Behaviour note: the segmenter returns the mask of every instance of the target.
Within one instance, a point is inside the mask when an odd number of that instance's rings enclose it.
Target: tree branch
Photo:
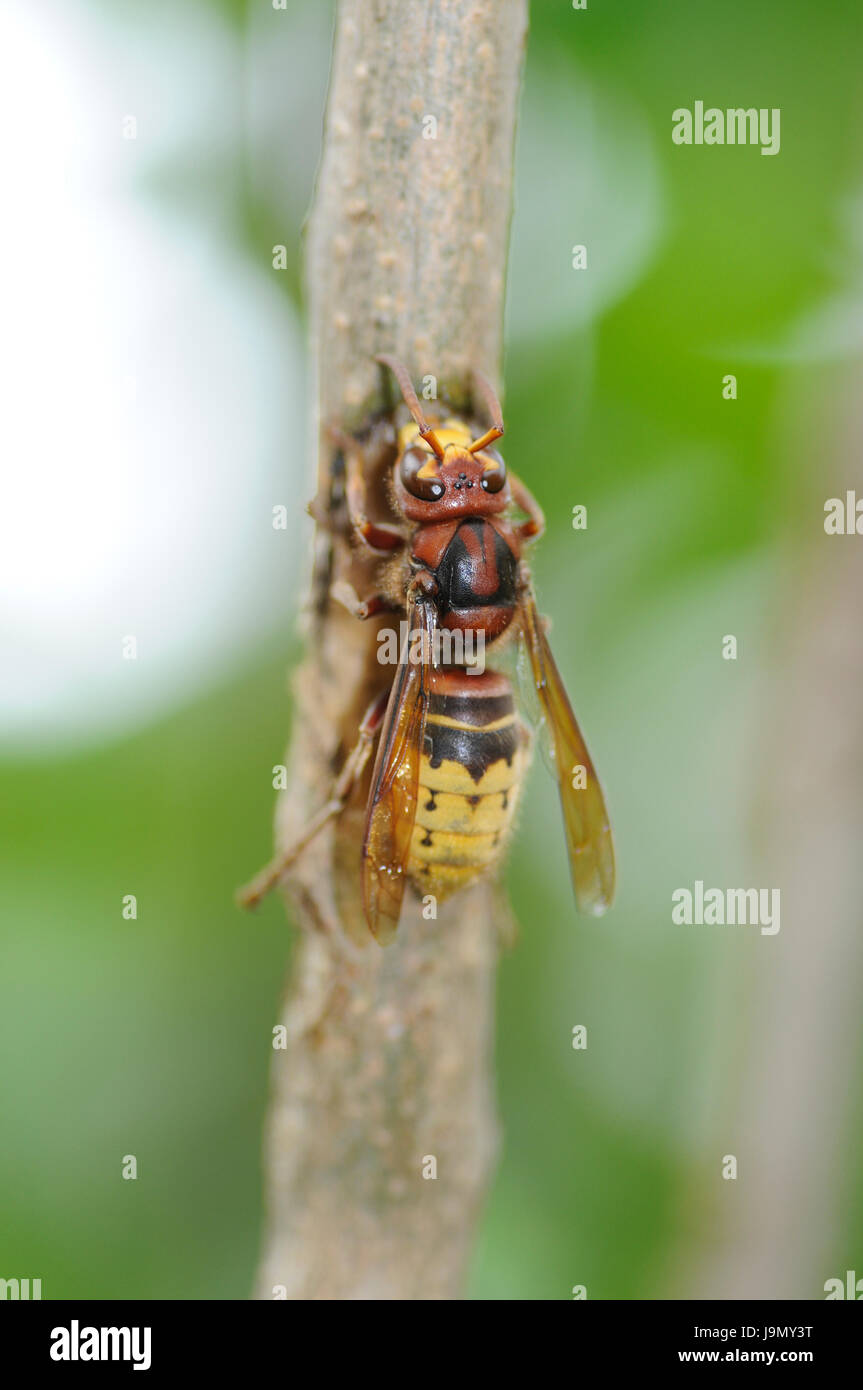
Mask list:
[[[386,950],[342,931],[356,913],[362,804],[357,798],[334,829],[317,837],[294,876],[291,893],[302,930],[286,1010],[287,1050],[275,1052],[266,1164],[267,1230],[256,1295],[270,1299],[281,1285],[292,1299],[428,1299],[460,1297],[476,1219],[496,1153],[496,1131],[492,1093],[493,997],[498,937],[491,887],[481,884],[440,906],[437,920],[427,921],[409,892],[397,941]],[[343,0],[339,8],[322,165],[309,234],[307,267],[320,425],[360,432],[388,406],[384,377],[373,356],[388,351],[404,360],[416,381],[433,374],[445,400],[467,401],[473,367],[495,378],[499,366],[516,104],[526,21],[526,0]],[[326,597],[332,578],[347,578],[362,596],[374,587],[375,567],[321,528],[317,543],[310,653],[298,678],[289,790],[279,801],[276,841],[284,846],[326,797],[331,777],[351,746],[365,706],[388,677],[376,659],[378,621],[360,622]],[[331,504],[335,450],[331,434],[321,428],[317,509]],[[370,444],[367,475],[381,516],[386,516],[382,477]]]

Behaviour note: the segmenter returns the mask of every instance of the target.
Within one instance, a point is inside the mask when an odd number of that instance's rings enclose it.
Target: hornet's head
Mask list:
[[[428,522],[466,516],[492,515],[503,511],[510,503],[505,464],[497,450],[490,447],[474,451],[470,447],[470,433],[462,423],[454,420],[434,432],[435,440],[442,446],[440,454],[411,427],[401,433],[408,437],[400,441],[401,447],[395,466],[394,476],[397,504],[407,519],[417,522]]]
[[[399,450],[394,469],[394,482],[397,505],[407,519],[418,523],[440,521],[465,516],[491,515],[503,511],[511,502],[503,458],[491,445],[504,431],[500,405],[489,383],[477,377],[493,419],[492,427],[476,439],[464,421],[453,418],[433,428],[426,423],[410,379],[404,367],[389,357],[380,357],[381,361],[393,370],[413,419],[399,434]]]

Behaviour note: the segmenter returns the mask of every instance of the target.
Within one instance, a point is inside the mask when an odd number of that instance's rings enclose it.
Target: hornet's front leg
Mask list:
[[[542,535],[545,529],[545,520],[543,512],[535,498],[519,478],[510,472],[508,476],[513,499],[518,507],[527,515],[528,520],[515,527],[516,533],[520,541],[527,542],[537,539]]]

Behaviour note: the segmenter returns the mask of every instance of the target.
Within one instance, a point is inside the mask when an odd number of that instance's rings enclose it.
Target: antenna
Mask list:
[[[504,434],[504,426],[500,401],[491,383],[484,374],[475,369],[473,373],[474,380],[485,402],[489,414],[493,422],[491,427],[483,435],[468,446],[469,452],[477,453]]]
[[[392,356],[382,354],[377,356],[376,360],[389,368],[397,380],[405,402],[418,427],[420,436],[428,443],[439,460],[444,459],[444,450],[433,430],[426,421],[422,413],[417,396],[406,367]]]

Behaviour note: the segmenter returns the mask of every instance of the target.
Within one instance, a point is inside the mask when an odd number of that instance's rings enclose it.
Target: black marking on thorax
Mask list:
[[[466,609],[486,607],[515,607],[516,598],[517,560],[506,542],[489,522],[481,517],[463,521],[449,543],[436,572],[440,590],[441,611],[444,615],[451,609]]]

